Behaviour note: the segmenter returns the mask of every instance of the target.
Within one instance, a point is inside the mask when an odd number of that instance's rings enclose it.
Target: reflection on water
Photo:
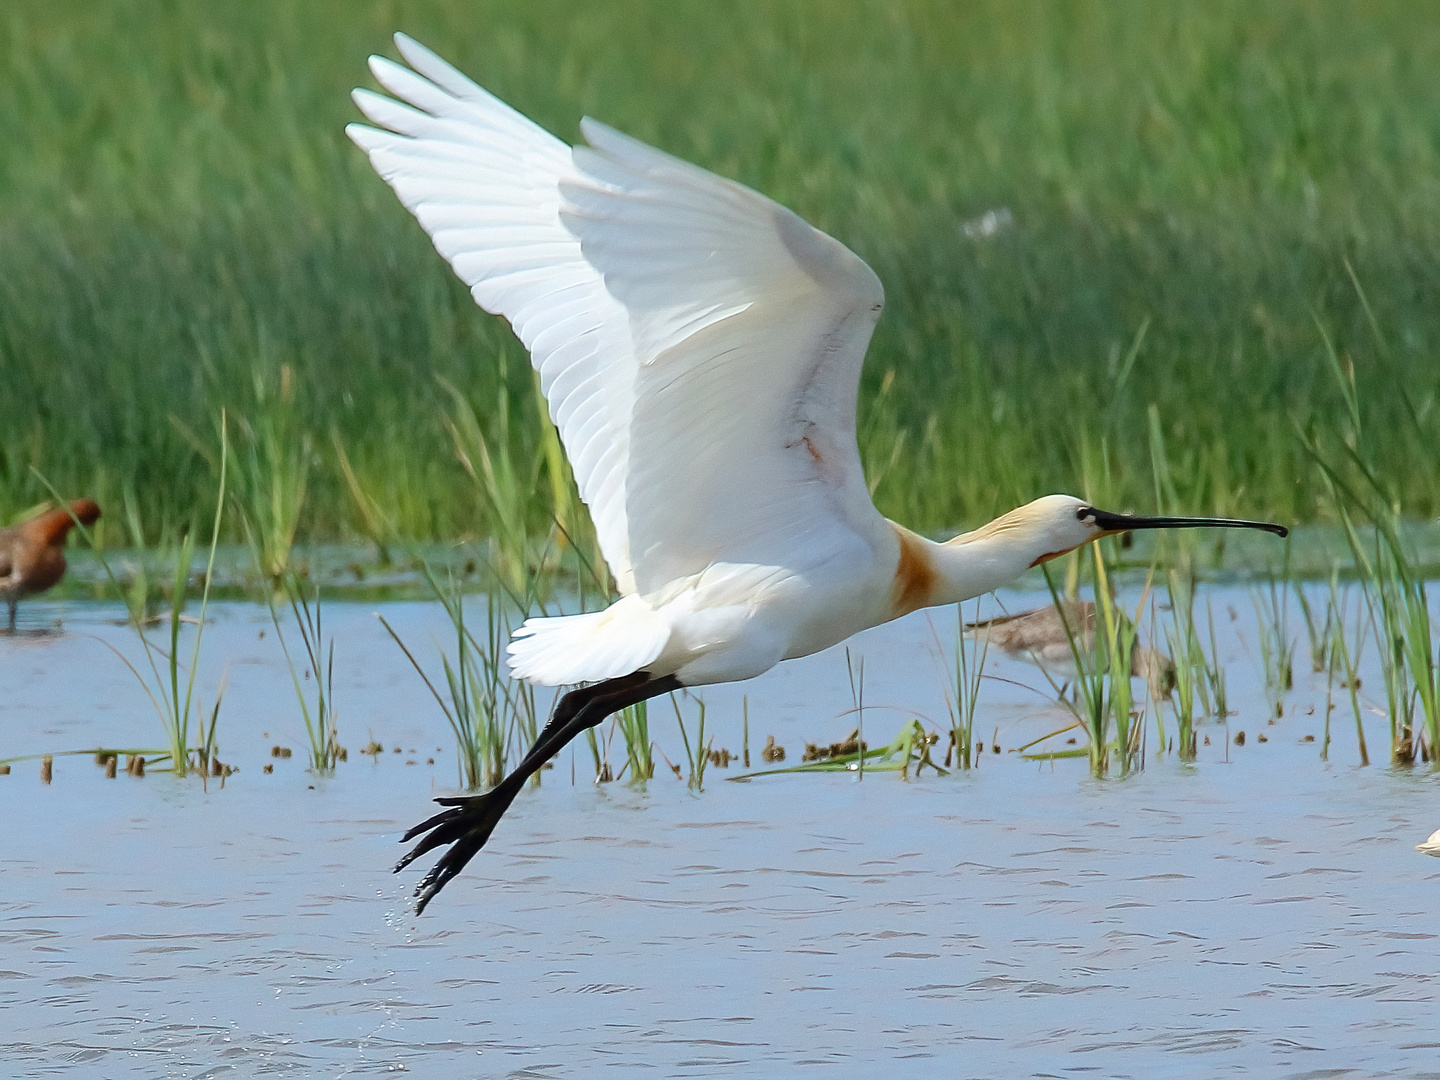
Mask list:
[[[1218,726],[1194,769],[1163,759],[1128,781],[1091,782],[1081,760],[1039,765],[1002,752],[965,777],[787,776],[734,785],[718,769],[700,797],[666,774],[645,790],[586,784],[586,757],[562,761],[519,801],[489,848],[419,921],[404,906],[416,875],[390,876],[399,837],[456,778],[447,725],[364,605],[330,605],[341,733],[352,754],[331,781],[304,773],[302,726],[263,608],[222,604],[207,638],[206,698],[228,662],[221,755],[241,768],[222,790],[161,775],[110,780],[86,758],[58,758],[49,788],[31,762],[0,778],[0,1074],[7,1076],[359,1076],[406,1071],[437,1077],[646,1075],[867,1077],[898,1067],[920,1076],[1440,1076],[1435,1017],[1440,864],[1413,850],[1440,822],[1440,788],[1428,773],[1356,768],[1353,733],[1337,722],[1329,765],[1318,760],[1324,686],[1300,686],[1284,719],[1267,726],[1248,594],[1234,591],[1230,729],[1269,733],[1238,748]],[[0,755],[156,739],[157,721],[133,679],[96,638],[126,643],[114,609],[34,605],[34,620],[64,615],[66,633],[0,641]],[[708,725],[738,750],[743,690],[757,749],[769,732],[786,745],[841,738],[854,725],[843,651],[792,663],[745,687],[707,689]],[[866,660],[867,731],[888,736],[908,715],[944,716],[924,615],[858,638]],[[1060,713],[1041,696],[998,681],[985,687],[986,723],[1007,749],[1056,724]],[[413,643],[444,630],[428,605],[388,605],[387,618]],[[656,714],[651,727],[673,760],[680,739]],[[262,773],[274,743],[296,747],[296,757]],[[1043,687],[1033,670],[1013,664],[996,672]],[[354,752],[372,736],[388,748],[376,761]]]

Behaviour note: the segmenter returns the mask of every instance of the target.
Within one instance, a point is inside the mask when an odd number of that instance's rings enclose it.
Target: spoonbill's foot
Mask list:
[[[394,867],[397,873],[417,858],[438,847],[449,844],[450,848],[429,871],[416,888],[416,914],[422,913],[428,904],[465,866],[483,847],[513,800],[516,789],[503,783],[482,795],[438,798],[436,802],[448,808],[410,829],[402,839],[408,841],[424,834],[420,842]]]

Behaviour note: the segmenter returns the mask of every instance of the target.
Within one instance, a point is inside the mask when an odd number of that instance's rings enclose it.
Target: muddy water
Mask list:
[[[415,875],[391,876],[398,835],[456,782],[446,721],[364,605],[330,604],[325,620],[337,639],[336,690],[349,761],[328,781],[305,773],[301,723],[267,613],[244,603],[217,607],[198,684],[207,702],[223,672],[222,756],[240,769],[222,788],[160,775],[109,780],[88,758],[57,758],[48,787],[31,761],[0,780],[0,1076],[359,1076],[408,1072],[429,1077],[772,1076],[1137,1077],[1440,1077],[1440,1035],[1434,1008],[1440,964],[1440,862],[1412,849],[1440,824],[1440,787],[1428,773],[1358,767],[1353,722],[1336,712],[1328,763],[1320,760],[1325,699],[1300,650],[1286,717],[1266,724],[1250,597],[1242,590],[1214,590],[1216,610],[1237,609],[1224,641],[1235,717],[1211,728],[1197,767],[1156,759],[1127,781],[1090,781],[1081,761],[1036,764],[1008,751],[1063,721],[1032,668],[992,660],[996,680],[985,687],[987,741],[1000,743],[969,776],[809,775],[730,783],[715,769],[701,796],[666,774],[645,789],[588,783],[588,753],[565,755],[505,820],[492,845],[420,920],[404,904]],[[157,741],[158,724],[135,680],[101,641],[138,655],[114,608],[58,604],[27,609],[31,630],[63,618],[63,629],[0,641],[0,755]],[[844,651],[790,664],[747,686],[753,748],[773,733],[795,759],[804,742],[840,739],[854,725]],[[944,717],[930,624],[920,615],[863,636],[867,738],[884,741],[907,716]],[[430,606],[390,604],[385,616],[425,656],[445,632]],[[706,692],[715,745],[741,749],[740,688]],[[651,729],[672,761],[683,753],[673,719],[656,707]],[[1370,753],[1384,761],[1384,721],[1371,718]],[[934,619],[942,642],[954,632],[952,613]],[[372,737],[386,747],[376,760],[356,752]],[[293,759],[272,760],[273,744],[294,748]],[[1007,594],[1012,609],[1041,598]]]

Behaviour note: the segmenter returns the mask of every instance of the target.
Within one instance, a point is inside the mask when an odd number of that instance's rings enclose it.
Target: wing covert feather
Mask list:
[[[804,569],[883,533],[883,521],[870,503],[855,442],[856,397],[863,355],[884,297],[878,279],[857,256],[770,199],[587,119],[581,127],[592,148],[574,151],[581,182],[565,181],[562,217],[627,313],[637,361],[626,499],[629,540],[638,589],[644,595],[717,562],[748,562]]]

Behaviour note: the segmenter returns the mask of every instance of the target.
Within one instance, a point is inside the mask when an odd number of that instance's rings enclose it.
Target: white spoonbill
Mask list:
[[[869,498],[855,441],[857,394],[863,356],[884,300],[880,281],[860,258],[771,199],[585,118],[580,127],[589,145],[570,147],[501,102],[414,40],[397,34],[396,45],[410,68],[373,56],[370,71],[394,99],[357,89],[353,99],[377,128],[353,125],[347,129],[484,309],[507,318],[529,352],[621,598],[603,612],[526,621],[508,648],[512,674],[545,685],[584,684],[561,697],[552,717],[518,767],[487,794],[436,800],[448,808],[408,832],[406,840],[425,834],[396,870],[439,845],[451,845],[415,890],[420,911],[482,847],[525,780],[575,737],[621,708],[682,687],[747,679],[919,608],[952,603],[993,590],[1039,563],[1114,531],[1185,526],[1251,527],[1286,535],[1279,525],[1227,519],[1147,518],[1108,513],[1066,494],[1043,497],[947,543],[934,543],[881,516]]]

